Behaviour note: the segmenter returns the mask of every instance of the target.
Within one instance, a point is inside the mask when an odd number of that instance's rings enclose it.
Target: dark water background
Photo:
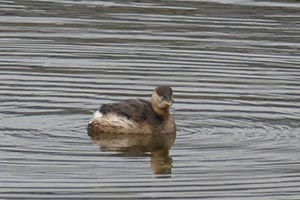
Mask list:
[[[0,4],[0,199],[231,199],[300,199],[300,11],[300,2],[295,0],[258,1],[252,0],[173,0],[122,1],[70,0],[4,0]],[[153,158],[149,155],[126,155],[115,152],[101,150],[86,133],[86,126],[94,110],[103,103],[130,98],[148,98],[156,85],[171,84],[175,92],[175,103],[172,109],[178,128],[176,141],[169,153],[173,171],[167,175],[155,174],[151,166]]]

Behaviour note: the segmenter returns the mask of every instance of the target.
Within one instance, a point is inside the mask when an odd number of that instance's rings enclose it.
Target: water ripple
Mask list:
[[[33,0],[27,1],[16,0],[0,2],[0,108],[0,158],[0,197],[6,199],[206,199],[300,199],[299,168],[300,87],[299,56],[299,3],[293,0],[285,1],[252,1],[248,0],[200,1],[116,1]],[[104,103],[130,98],[149,98],[154,87],[161,84],[172,85],[175,95],[175,103],[171,110],[175,117],[178,131],[176,140],[168,155],[162,157],[146,152],[136,155],[106,150],[100,147],[87,134],[87,124],[94,110]],[[154,175],[158,167],[167,165],[171,170],[166,174]]]

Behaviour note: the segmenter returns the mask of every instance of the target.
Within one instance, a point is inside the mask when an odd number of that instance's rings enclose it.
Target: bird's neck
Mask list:
[[[160,107],[161,101],[160,103],[160,98],[156,92],[155,90],[152,94],[151,99],[151,106],[154,112],[159,116],[163,118],[167,118],[169,115],[169,107],[165,107],[165,108]]]
[[[168,107],[167,109],[163,109],[159,108],[156,106],[152,104],[152,108],[155,113],[159,116],[165,119],[166,118],[168,118],[170,114],[169,111]]]

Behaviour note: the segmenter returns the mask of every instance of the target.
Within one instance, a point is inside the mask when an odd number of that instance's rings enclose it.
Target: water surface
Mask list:
[[[300,199],[300,135],[300,36],[300,2],[295,0],[283,1],[222,0],[131,1],[19,0],[0,1],[0,148],[0,199],[227,199]],[[86,126],[94,110],[104,103],[131,98],[149,99],[153,89],[160,84],[172,85],[175,95],[175,102],[172,110],[178,129],[175,144],[167,154],[146,152],[138,154],[128,154],[99,147],[87,133]],[[167,171],[156,171],[160,166],[168,167]]]

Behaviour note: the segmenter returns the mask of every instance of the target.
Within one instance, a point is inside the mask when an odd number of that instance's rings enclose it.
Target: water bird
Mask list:
[[[150,101],[142,99],[131,99],[123,100],[119,102],[115,103],[110,103],[102,105],[94,114],[88,125],[89,132],[96,133],[112,133],[143,134],[147,133],[152,134],[159,134],[176,133],[176,128],[175,121],[169,111],[174,101],[172,87],[165,85],[160,86],[156,87],[152,94]]]

